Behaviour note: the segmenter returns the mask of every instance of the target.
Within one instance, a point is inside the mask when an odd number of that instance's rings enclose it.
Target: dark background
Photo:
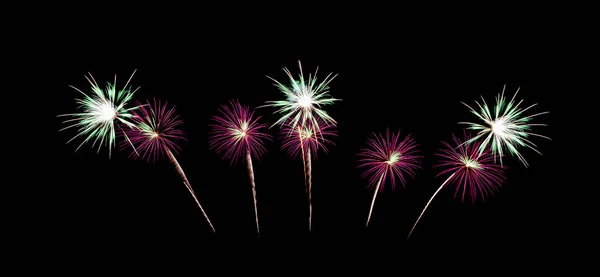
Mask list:
[[[571,58],[557,54],[561,48],[554,41],[565,39],[552,31],[540,30],[523,35],[511,35],[499,28],[494,33],[437,28],[424,32],[401,27],[371,28],[297,40],[288,35],[279,38],[267,33],[256,34],[253,29],[238,29],[219,32],[207,27],[193,37],[186,31],[136,32],[135,24],[130,29],[112,37],[106,48],[95,38],[79,32],[76,39],[65,39],[51,59],[58,68],[46,64],[56,105],[55,115],[75,112],[74,99],[80,96],[69,84],[88,92],[89,85],[83,76],[89,71],[99,83],[111,82],[117,73],[118,88],[122,87],[133,71],[138,70],[131,83],[140,87],[135,99],[157,97],[177,106],[188,141],[181,144],[183,150],[177,157],[217,231],[214,235],[170,162],[165,160],[152,164],[128,159],[129,152],[114,151],[111,160],[105,147],[98,153],[88,145],[74,152],[80,140],[65,144],[75,134],[75,130],[59,132],[61,118],[55,120],[52,193],[57,195],[51,209],[51,218],[58,238],[67,245],[95,245],[103,247],[130,245],[151,247],[256,240],[250,184],[244,163],[233,166],[208,149],[208,122],[220,105],[233,98],[253,107],[261,106],[265,101],[282,99],[282,95],[264,75],[285,81],[284,66],[297,73],[297,61],[301,59],[305,74],[319,66],[319,76],[332,72],[340,74],[331,84],[331,96],[344,100],[326,108],[339,123],[337,144],[313,163],[313,231],[309,234],[307,223],[308,208],[303,188],[302,166],[300,160],[292,160],[282,151],[278,139],[268,145],[268,154],[254,163],[262,241],[301,242],[305,240],[365,244],[374,244],[385,248],[400,244],[421,247],[440,244],[462,247],[515,246],[527,248],[558,240],[564,214],[560,211],[563,176],[558,169],[559,147],[565,137],[560,100],[573,82],[568,72]],[[462,130],[457,122],[475,120],[461,101],[472,104],[482,95],[490,104],[505,84],[509,98],[519,86],[519,98],[525,100],[523,105],[538,104],[531,112],[551,111],[535,120],[550,126],[535,129],[538,133],[551,137],[552,141],[533,138],[543,156],[524,148],[522,152],[531,166],[527,169],[515,158],[507,158],[507,181],[496,195],[474,204],[453,199],[454,189],[445,189],[436,197],[408,242],[405,237],[429,198],[444,179],[433,177],[438,172],[431,166],[438,160],[433,154],[440,148],[442,140],[450,141],[452,133],[460,134]],[[369,228],[365,224],[372,194],[356,167],[356,155],[372,132],[383,132],[387,128],[415,136],[424,157],[423,169],[403,187],[379,193]],[[270,107],[256,110],[266,123],[274,123],[277,117]],[[109,29],[97,28],[86,32],[108,34]]]

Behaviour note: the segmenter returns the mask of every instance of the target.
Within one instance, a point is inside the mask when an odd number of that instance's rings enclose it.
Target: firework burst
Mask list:
[[[286,96],[286,100],[276,101],[267,101],[267,105],[262,107],[269,106],[277,108],[276,112],[282,115],[271,127],[279,124],[282,126],[286,124],[290,125],[294,131],[298,125],[305,127],[309,122],[313,133],[320,135],[320,129],[324,126],[319,124],[330,125],[336,125],[336,121],[321,107],[342,100],[333,98],[329,94],[329,84],[337,75],[328,74],[319,84],[317,80],[318,67],[313,75],[309,74],[308,80],[305,80],[300,60],[298,62],[300,73],[297,81],[286,67],[283,69],[289,78],[290,86],[287,86],[276,80],[268,76],[267,77],[275,82],[275,86]]]
[[[279,124],[282,128],[289,131],[288,136],[292,137],[296,135],[296,139],[288,140],[286,148],[295,149],[294,145],[299,146],[303,159],[305,171],[305,183],[309,199],[309,231],[312,227],[312,203],[310,190],[311,176],[311,159],[309,150],[305,151],[303,137],[319,137],[325,144],[325,139],[322,130],[328,126],[334,126],[338,124],[323,108],[322,106],[331,105],[336,101],[342,101],[339,99],[335,99],[329,95],[329,84],[337,75],[328,74],[323,81],[317,83],[317,79],[318,67],[313,75],[309,73],[308,80],[305,80],[300,60],[298,63],[300,71],[298,80],[297,81],[287,68],[283,69],[290,81],[290,85],[287,86],[276,80],[268,76],[267,77],[276,83],[273,84],[286,96],[286,100],[274,101],[267,101],[263,108],[268,106],[277,108],[276,113],[282,115],[271,127]],[[319,145],[309,141],[309,144],[315,145]]]
[[[515,156],[522,162],[525,167],[528,167],[528,163],[519,151],[519,148],[524,147],[531,149],[541,155],[534,144],[527,139],[531,136],[536,136],[551,140],[548,137],[531,132],[532,127],[537,126],[548,126],[545,124],[533,124],[529,122],[538,115],[546,114],[549,112],[543,112],[531,115],[524,115],[525,112],[538,104],[534,104],[526,108],[521,108],[522,100],[515,102],[515,98],[519,90],[518,88],[510,101],[506,100],[504,93],[506,86],[504,86],[501,94],[496,97],[496,103],[493,114],[482,96],[482,105],[476,101],[476,103],[479,108],[479,112],[468,105],[463,103],[481,121],[480,123],[462,122],[458,123],[468,125],[468,129],[478,131],[477,135],[464,143],[469,144],[477,140],[483,139],[478,151],[481,155],[489,145],[494,161],[498,155],[502,166],[502,157],[506,151]]]
[[[370,187],[374,187],[375,189],[366,225],[367,227],[369,223],[378,191],[383,191],[386,181],[390,182],[392,189],[395,189],[396,179],[405,187],[407,175],[414,179],[416,170],[421,169],[420,162],[421,156],[418,155],[417,145],[414,139],[408,134],[404,139],[400,140],[400,131],[397,133],[390,133],[389,128],[385,134],[374,134],[367,142],[368,148],[361,149],[359,153],[358,167],[365,169],[360,177],[367,178]]]
[[[132,158],[141,158],[151,163],[165,156],[172,162],[182,179],[184,184],[191,194],[213,231],[215,230],[211,222],[197,198],[195,193],[182,168],[175,157],[174,153],[177,153],[180,149],[176,142],[181,140],[185,140],[185,133],[178,128],[184,123],[179,118],[174,107],[169,108],[167,103],[162,104],[160,100],[154,99],[152,101],[148,100],[144,103],[138,102],[139,109],[132,112],[132,119],[136,128],[127,130],[125,135],[131,138],[131,143],[138,151],[139,155],[132,153]],[[123,144],[124,148],[130,144]]]
[[[411,230],[407,238],[411,235],[418,222],[434,198],[442,188],[452,183],[456,185],[455,198],[462,189],[462,202],[468,194],[474,203],[479,195],[483,199],[487,196],[493,195],[505,180],[503,167],[494,163],[494,157],[488,149],[480,153],[481,141],[474,141],[468,145],[463,142],[470,140],[470,136],[465,130],[463,139],[462,141],[453,135],[454,145],[443,142],[444,148],[437,154],[441,159],[439,163],[435,166],[443,169],[436,177],[451,174],[435,192],[426,205]]]
[[[257,232],[260,236],[260,231],[257,210],[256,191],[252,159],[253,156],[256,160],[267,151],[264,146],[265,140],[272,140],[271,136],[263,131],[269,125],[260,123],[259,124],[260,116],[254,116],[254,111],[251,111],[249,107],[241,105],[237,100],[233,100],[227,105],[223,105],[219,110],[220,115],[212,117],[213,124],[208,125],[213,128],[210,132],[211,137],[209,143],[211,149],[220,154],[223,154],[223,158],[230,160],[231,164],[244,158],[247,165],[253,196]]]
[[[82,111],[79,113],[57,115],[60,117],[72,117],[70,119],[63,121],[63,124],[71,124],[59,130],[62,131],[70,128],[77,127],[78,131],[76,135],[67,142],[68,143],[79,137],[84,137],[83,142],[77,147],[75,151],[79,150],[85,143],[93,140],[92,147],[98,143],[98,153],[104,144],[108,149],[110,158],[112,150],[116,145],[116,136],[115,125],[120,127],[119,123],[127,126],[132,129],[135,126],[129,121],[132,116],[131,111],[137,109],[137,107],[128,108],[127,105],[139,87],[132,91],[128,86],[136,71],[134,71],[121,91],[116,89],[116,75],[113,83],[108,83],[106,89],[102,89],[96,82],[92,75],[85,76],[86,80],[91,84],[92,90],[92,94],[86,94],[81,90],[73,86],[68,86],[83,94],[83,98],[76,99],[78,106]]]

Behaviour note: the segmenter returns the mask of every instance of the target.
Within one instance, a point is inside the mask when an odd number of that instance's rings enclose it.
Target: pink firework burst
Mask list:
[[[263,123],[259,123],[261,116],[254,116],[254,111],[251,111],[249,107],[241,105],[238,100],[231,100],[229,105],[224,105],[219,109],[220,115],[212,117],[213,124],[209,125],[212,129],[209,134],[211,135],[209,144],[211,149],[220,154],[223,154],[223,159],[229,159],[232,164],[243,159],[248,153],[256,159],[263,155],[266,151],[264,144],[266,140],[272,140],[272,136],[264,132],[264,128],[269,126]]]
[[[487,150],[480,154],[479,149],[481,142],[477,141],[470,144],[464,144],[464,141],[468,141],[471,137],[465,132],[463,141],[453,135],[454,147],[446,142],[442,142],[445,148],[435,155],[441,157],[440,162],[434,166],[444,168],[436,177],[443,175],[451,174],[447,182],[446,186],[454,182],[456,186],[455,198],[462,189],[462,194],[461,201],[464,201],[467,193],[471,198],[474,203],[479,195],[483,199],[494,194],[505,180],[502,166],[494,163],[494,156]]]
[[[231,100],[229,105],[224,105],[219,109],[220,115],[212,118],[214,124],[210,124],[211,129],[210,148],[218,153],[222,153],[224,159],[229,159],[232,164],[245,157],[253,195],[255,218],[258,236],[260,236],[259,222],[258,217],[256,191],[252,157],[257,159],[267,151],[264,146],[265,140],[272,140],[272,137],[263,130],[269,125],[259,123],[260,116],[254,117],[254,111],[251,111],[249,107],[241,105],[237,100]]]
[[[373,137],[367,140],[368,148],[361,149],[359,154],[358,167],[365,169],[360,177],[368,179],[369,183],[369,187],[375,187],[383,192],[384,184],[389,181],[393,190],[395,189],[396,179],[398,179],[404,187],[407,181],[405,174],[414,178],[416,170],[421,168],[420,163],[421,156],[418,155],[417,145],[415,140],[408,134],[404,139],[400,140],[400,132],[396,133],[390,133],[389,128],[385,134],[373,134]]]
[[[196,196],[194,191],[183,170],[173,153],[180,149],[176,142],[185,138],[184,133],[177,128],[183,123],[179,118],[174,107],[169,108],[167,103],[162,104],[160,100],[153,99],[153,101],[147,100],[145,104],[138,102],[139,109],[132,112],[132,120],[135,126],[134,128],[126,128],[127,136],[131,139],[131,143],[124,144],[125,147],[130,144],[134,146],[134,152],[130,157],[137,158],[138,156],[135,150],[140,153],[139,157],[149,162],[153,162],[167,155],[183,180],[184,184],[193,197],[214,233],[216,231]]]
[[[503,167],[494,163],[494,157],[487,148],[482,153],[480,149],[481,141],[475,141],[467,145],[465,142],[470,140],[471,136],[464,130],[462,141],[453,134],[453,145],[443,141],[445,148],[435,155],[441,157],[440,163],[435,166],[444,168],[437,176],[451,174],[435,192],[426,205],[409,233],[408,238],[410,236],[422,216],[434,198],[442,188],[452,183],[456,185],[455,197],[462,189],[462,201],[464,201],[466,194],[470,195],[473,203],[475,202],[478,196],[485,197],[494,193],[502,184],[505,180],[504,171]]]
[[[179,126],[183,124],[176,112],[175,107],[169,108],[167,103],[161,105],[161,101],[154,98],[152,101],[148,100],[144,103],[138,101],[139,109],[132,112],[134,122],[137,128],[124,128],[127,135],[139,153],[139,156],[134,152],[129,156],[135,159],[140,158],[148,162],[153,163],[157,160],[169,155],[168,152],[174,152],[176,155],[181,149],[176,143],[181,140],[186,140],[184,132],[179,129]],[[122,143],[123,147],[129,146],[129,142]]]
[[[313,159],[317,159],[317,153],[321,150],[326,153],[328,153],[328,145],[334,146],[335,144],[331,139],[338,136],[334,125],[325,123],[325,122],[317,118],[318,130],[316,134],[312,125],[313,124],[308,123],[303,126],[299,125],[294,126],[291,122],[284,124],[281,130],[282,150],[286,151],[292,158],[296,158],[300,157],[305,158],[306,154],[309,150]]]
[[[417,145],[414,139],[408,134],[404,139],[400,139],[400,131],[397,133],[390,133],[389,128],[385,134],[374,134],[373,138],[369,138],[367,142],[368,148],[361,149],[359,154],[358,167],[365,169],[360,177],[368,179],[369,187],[375,187],[375,190],[366,225],[368,226],[377,194],[378,191],[383,191],[385,182],[389,181],[393,190],[395,189],[396,179],[398,179],[404,187],[407,181],[406,176],[415,177],[416,170],[421,169],[420,160],[423,157],[418,155]]]

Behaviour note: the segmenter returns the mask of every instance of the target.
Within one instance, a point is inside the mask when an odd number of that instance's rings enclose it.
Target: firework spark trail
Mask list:
[[[221,115],[212,117],[214,124],[208,125],[213,128],[210,132],[211,136],[209,142],[210,148],[219,154],[223,154],[223,159],[229,159],[231,165],[238,161],[245,159],[247,164],[252,189],[254,205],[254,210],[258,235],[260,238],[260,231],[258,217],[256,192],[254,174],[252,162],[252,156],[257,159],[267,151],[264,145],[266,140],[272,140],[271,135],[264,133],[262,129],[266,127],[266,124],[259,123],[260,116],[254,117],[254,111],[251,111],[249,107],[241,105],[238,100],[231,100],[229,105],[222,105],[219,111]]]
[[[246,155],[247,167],[249,172],[249,176],[252,188],[253,198],[254,209],[256,224],[257,232],[260,237],[260,231],[258,217],[257,204],[256,195],[256,191],[254,175],[253,167],[252,163],[252,159],[250,151],[248,150]]]
[[[177,128],[183,123],[179,118],[175,111],[175,107],[168,108],[167,102],[163,105],[159,99],[153,99],[153,101],[147,100],[144,105],[139,102],[138,110],[132,112],[132,118],[136,128],[124,130],[126,136],[130,138],[130,145],[136,145],[139,151],[139,155],[129,155],[135,159],[140,158],[152,163],[166,155],[174,166],[183,180],[184,184],[191,194],[214,233],[215,231],[214,227],[200,203],[193,189],[182,168],[172,152],[180,149],[176,142],[179,140],[185,140],[184,132]],[[123,142],[123,147],[128,147],[129,144]]]
[[[383,179],[384,179],[385,175],[385,173],[383,173],[379,179],[379,180],[375,188],[375,189],[369,212],[367,221],[366,226],[370,225],[369,224],[373,209],[377,195],[378,192]]]
[[[311,151],[309,147],[307,150],[306,158],[307,164],[307,184],[308,192],[309,212],[309,231],[313,230],[312,229],[312,188],[311,190],[312,185],[312,181],[311,162]]]
[[[467,104],[463,103],[482,123],[462,122],[458,123],[468,125],[467,129],[478,131],[477,135],[463,143],[468,144],[483,138],[483,142],[478,146],[480,155],[489,146],[495,162],[498,155],[502,166],[505,148],[512,155],[517,157],[525,167],[528,167],[528,163],[519,151],[518,147],[525,147],[530,149],[541,155],[541,152],[536,149],[536,145],[527,139],[531,136],[544,138],[550,140],[550,138],[542,135],[531,132],[532,127],[537,126],[548,126],[545,124],[533,124],[529,123],[534,117],[550,113],[548,112],[542,112],[528,116],[522,115],[528,110],[537,105],[536,103],[526,108],[519,108],[523,101],[521,100],[515,104],[515,98],[519,90],[518,88],[511,100],[507,102],[504,95],[506,84],[501,93],[497,95],[493,114],[482,96],[482,105],[476,101],[475,102],[479,108],[479,112]]]
[[[328,138],[338,136],[333,125],[327,125],[320,119],[316,119],[316,122],[322,126],[319,132],[320,136],[317,135],[312,127],[310,122],[305,125],[307,126],[297,126],[295,127],[290,123],[285,124],[281,130],[282,144],[282,149],[288,152],[288,153],[293,159],[301,155],[304,168],[305,186],[305,190],[307,194],[309,205],[309,231],[312,227],[312,159],[316,159],[318,151],[322,150],[326,153],[328,152],[327,145],[328,144],[334,145],[333,141]]]
[[[463,190],[461,200],[464,202],[467,192],[471,197],[473,204],[480,195],[484,200],[487,195],[492,195],[501,186],[505,179],[503,172],[503,166],[495,164],[493,155],[487,150],[483,152],[479,152],[481,142],[475,141],[469,144],[463,143],[471,138],[465,129],[464,136],[464,140],[460,140],[453,134],[454,146],[443,141],[444,149],[435,155],[441,157],[441,161],[435,166],[444,168],[437,176],[451,174],[435,192],[428,202],[410,231],[407,239],[409,238],[426,210],[434,198],[442,188],[454,181],[456,185],[455,197],[461,189]]]
[[[358,161],[358,168],[365,168],[360,177],[368,179],[369,187],[375,187],[375,190],[366,225],[368,226],[377,194],[379,190],[383,191],[385,181],[387,176],[391,184],[392,190],[395,188],[396,179],[399,179],[404,187],[406,182],[405,174],[414,178],[416,170],[421,168],[420,163],[421,156],[417,155],[418,151],[416,141],[408,134],[404,139],[400,140],[400,132],[396,133],[390,133],[389,128],[385,134],[373,134],[373,138],[369,138],[367,141],[368,148],[363,148],[357,156],[362,157]]]
[[[172,153],[168,148],[164,148],[170,160],[175,166],[177,171],[183,180],[184,183],[190,192],[194,199],[210,226],[213,232],[216,232],[214,227],[211,222],[205,211],[197,198],[195,193],[184,172],[175,157]]]
[[[300,143],[302,159],[304,174],[305,191],[307,194],[308,197],[308,188],[307,171],[306,156],[303,143],[302,136],[302,130],[298,125],[298,137],[300,141]]]
[[[453,178],[456,173],[453,173],[453,174],[449,176],[435,192],[432,196],[427,203],[425,207],[422,211],[417,220],[411,229],[407,238],[411,236],[411,235],[421,218],[424,213],[425,212],[432,201],[438,193],[447,183],[449,181]]]
[[[64,121],[63,123],[76,122],[59,130],[61,131],[75,127],[78,127],[78,133],[66,143],[68,143],[81,136],[85,136],[83,142],[74,150],[77,151],[86,143],[92,140],[92,148],[99,142],[98,153],[104,143],[108,149],[110,159],[112,152],[112,148],[116,146],[115,123],[126,125],[131,128],[135,128],[134,124],[128,120],[134,115],[130,113],[139,107],[126,108],[128,104],[139,87],[132,91],[128,86],[136,71],[135,69],[122,90],[116,90],[116,75],[112,84],[108,82],[106,90],[101,89],[91,74],[85,77],[88,82],[91,85],[93,94],[89,95],[74,86],[69,86],[83,95],[84,99],[75,99],[82,111],[79,113],[57,115],[58,117],[69,116],[73,118]],[[135,146],[131,145],[135,152]]]

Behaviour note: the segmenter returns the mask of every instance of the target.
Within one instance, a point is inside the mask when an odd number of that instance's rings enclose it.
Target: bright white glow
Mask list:
[[[114,107],[111,102],[107,101],[105,101],[101,103],[96,107],[98,120],[104,122],[112,121],[116,116],[116,111]]]
[[[159,133],[157,132],[152,132],[152,133],[151,137],[154,138],[155,138],[159,137]]]
[[[312,136],[312,131],[308,129],[304,128],[300,133],[301,137],[302,140],[306,140],[311,138]]]
[[[389,163],[387,164],[392,165],[400,160],[401,154],[397,152],[393,152],[390,156],[388,161],[385,163]]]
[[[502,136],[506,135],[507,127],[507,123],[505,119],[501,117],[491,123],[491,129],[494,134]]]
[[[312,105],[313,99],[309,96],[311,95],[305,94],[301,94],[298,100],[298,105],[301,107],[306,108],[310,108]]]
[[[249,123],[246,121],[242,121],[240,125],[240,129],[238,130],[237,131],[237,135],[242,138],[246,136],[249,127]]]
[[[479,163],[475,160],[468,157],[461,157],[461,160],[465,167],[469,168],[480,169],[481,167]]]

